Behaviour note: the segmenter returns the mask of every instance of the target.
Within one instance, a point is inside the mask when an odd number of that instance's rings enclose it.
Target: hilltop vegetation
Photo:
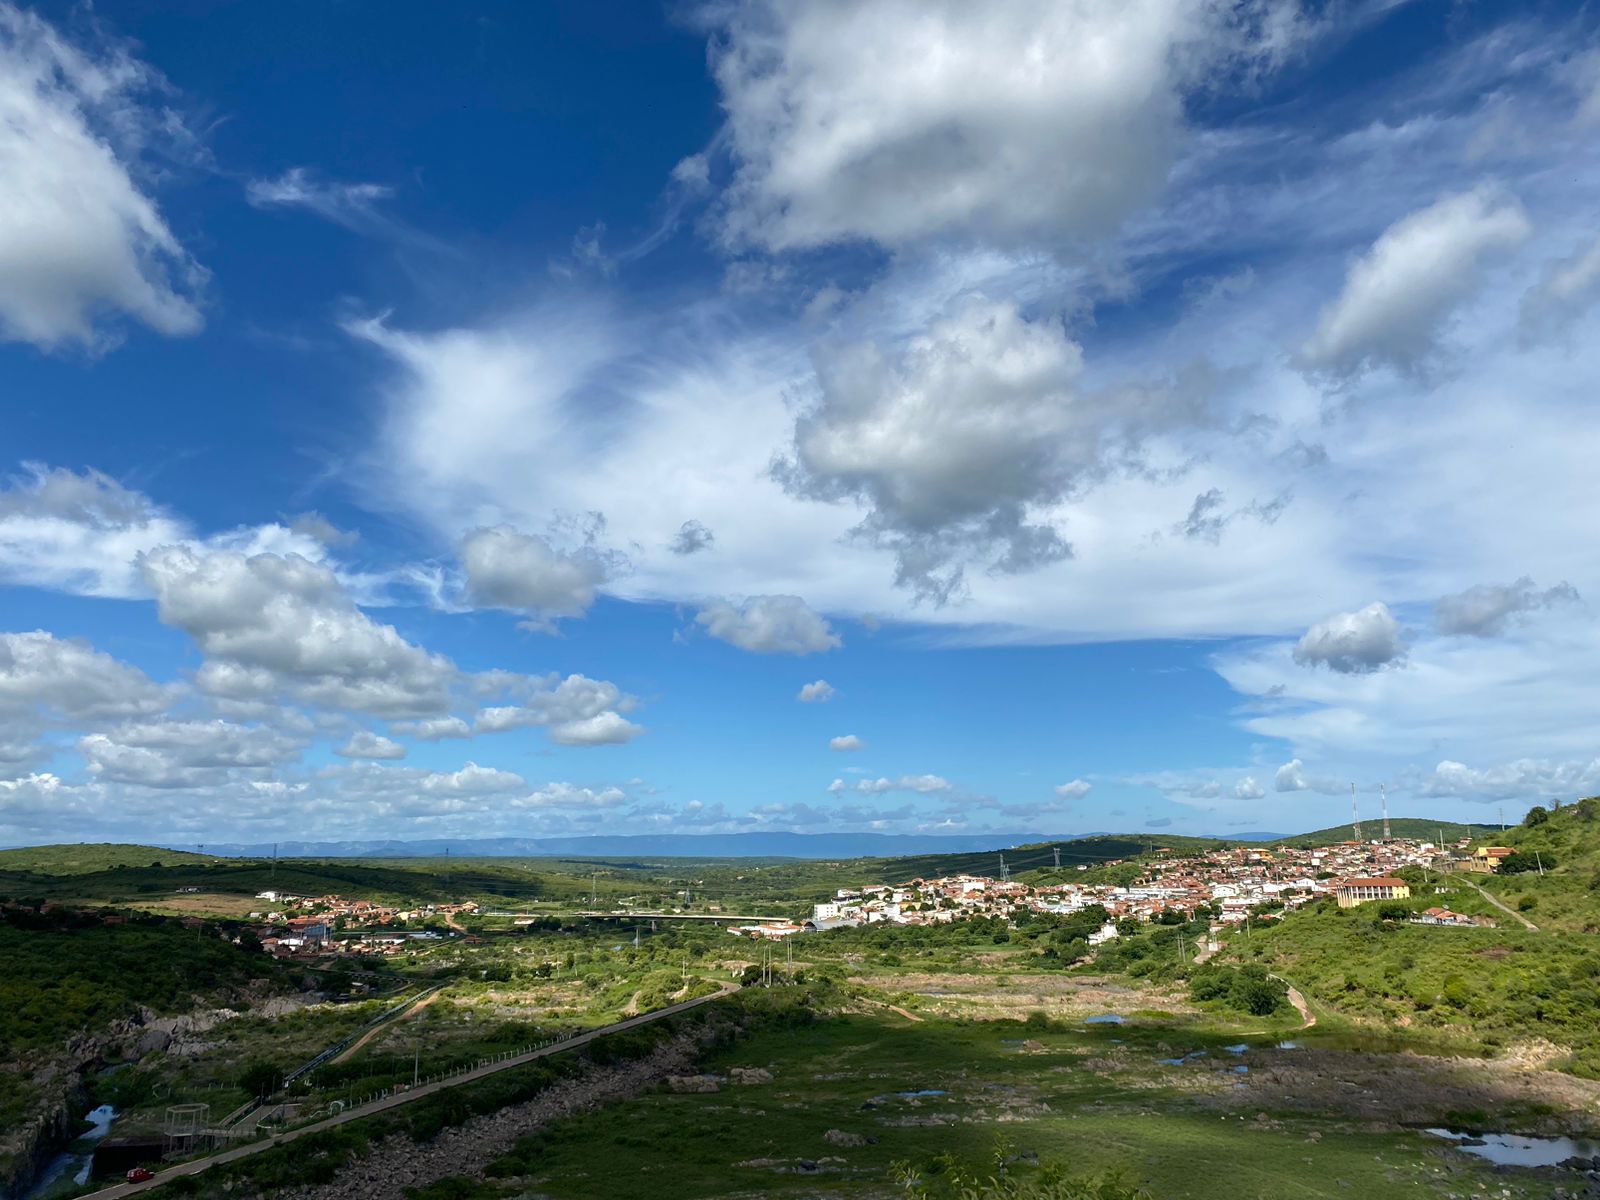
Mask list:
[[[1409,901],[1368,904],[1340,911],[1330,899],[1255,930],[1249,942],[1234,934],[1228,946],[1232,958],[1269,965],[1330,1011],[1364,1024],[1465,1039],[1490,1049],[1540,1037],[1572,1050],[1562,1069],[1600,1079],[1600,940],[1592,936],[1600,924],[1595,888],[1600,882],[1600,800],[1592,799],[1550,813],[1537,808],[1523,826],[1485,840],[1518,848],[1530,867],[1543,860],[1545,873],[1530,868],[1511,875],[1431,875],[1408,868],[1413,894]],[[1413,911],[1436,904],[1497,919],[1498,928],[1440,928],[1412,925],[1405,920]],[[1531,930],[1480,897],[1479,886],[1539,927]]]
[[[1069,874],[1079,865],[1092,866],[1114,860],[1131,858],[1151,853],[1158,847],[1166,847],[1180,853],[1200,852],[1233,844],[1214,839],[1179,836],[1162,836],[1102,835],[1071,840],[1046,842],[987,852],[922,855],[879,860],[885,882],[902,882],[916,877],[931,878],[962,874],[972,874],[999,877],[1002,858],[1011,875],[1054,868],[1058,852],[1062,869]]]
[[[104,843],[60,844],[0,850],[0,872],[29,872],[52,875],[72,875],[103,871],[118,867],[146,867],[158,862],[165,865],[206,864],[223,861],[214,856],[132,844]]]
[[[522,867],[455,863],[444,872],[432,864],[404,865],[371,864],[346,860],[320,862],[207,859],[181,855],[168,862],[170,852],[135,847],[143,863],[96,867],[93,854],[67,861],[61,870],[12,867],[0,857],[0,896],[116,903],[136,902],[190,888],[207,893],[253,896],[267,890],[314,896],[334,893],[397,901],[445,900],[459,895],[485,895],[530,900],[547,892],[544,878]],[[568,890],[577,892],[576,880]]]
[[[1501,837],[1499,825],[1467,824],[1424,818],[1397,818],[1389,820],[1392,837],[1435,843],[1441,835],[1450,842],[1466,836],[1477,840]],[[1273,844],[1305,848],[1310,848],[1354,840],[1354,824],[1345,824],[1276,840]],[[1363,821],[1363,837],[1369,839],[1378,835],[1382,827],[1380,819]]]
[[[1494,841],[1519,851],[1510,873],[1477,879],[1487,890],[1546,930],[1600,934],[1600,798],[1589,798],[1551,811],[1535,806],[1519,827],[1495,836]]]

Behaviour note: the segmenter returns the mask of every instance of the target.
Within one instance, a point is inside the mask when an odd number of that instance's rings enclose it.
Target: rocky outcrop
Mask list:
[[[664,1081],[671,1092],[682,1094],[705,1094],[720,1092],[720,1081],[716,1076],[706,1075],[694,1075],[690,1076],[670,1076]]]
[[[98,1033],[74,1035],[59,1052],[19,1070],[26,1076],[25,1089],[34,1104],[31,1113],[15,1127],[0,1131],[0,1200],[10,1200],[25,1193],[50,1159],[76,1137],[81,1117],[90,1104],[83,1078],[110,1060],[138,1059],[149,1053],[194,1054],[207,1044],[197,1036],[246,1014],[231,1008],[204,1008],[179,1016],[163,1017],[143,1007],[130,1016],[114,1022]],[[316,1001],[316,996],[272,996],[256,1000],[247,1015],[277,1017]]]

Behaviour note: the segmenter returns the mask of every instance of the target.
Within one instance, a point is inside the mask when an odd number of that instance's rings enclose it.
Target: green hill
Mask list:
[[[1594,1078],[1600,1073],[1600,943],[1600,797],[1551,811],[1536,809],[1516,828],[1479,827],[1478,844],[1508,845],[1519,852],[1501,875],[1435,874],[1409,868],[1400,873],[1413,882],[1411,900],[1339,910],[1330,899],[1255,930],[1249,940],[1232,933],[1222,958],[1263,964],[1298,986],[1325,1016],[1367,1026],[1406,1027],[1412,1035],[1434,1036],[1491,1049],[1541,1038],[1571,1051],[1561,1067]],[[1413,925],[1403,919],[1405,912],[1437,904],[1496,920],[1498,928],[1444,928]],[[1511,911],[1492,908],[1480,888]]]
[[[67,875],[103,871],[118,867],[147,867],[155,863],[164,865],[212,863],[218,860],[213,856],[132,844],[100,843],[60,844],[0,850],[0,870],[30,872],[52,875]]]
[[[1161,846],[1182,853],[1211,849],[1228,844],[1217,840],[1173,835],[1154,837],[1143,835],[1105,835],[1070,840],[1039,843],[992,851],[920,855],[878,860],[886,879],[896,883],[918,877],[927,878],[964,874],[1000,877],[1002,859],[1009,875],[1054,868],[1059,853],[1060,866],[1064,869],[1141,856]]]
[[[1466,824],[1426,818],[1410,818],[1399,817],[1389,820],[1392,837],[1434,842],[1442,835],[1449,842],[1463,837],[1478,839],[1500,836],[1499,826],[1484,824]],[[1277,840],[1276,844],[1307,848],[1354,840],[1353,824],[1345,824]],[[1381,835],[1382,823],[1380,818],[1362,821],[1364,839],[1370,840]]]
[[[1510,871],[1492,876],[1473,877],[1487,890],[1544,929],[1600,934],[1600,797],[1593,797],[1553,810],[1534,807],[1521,824],[1502,833],[1497,830],[1479,840],[1480,844],[1500,844],[1520,852]]]
[[[63,858],[54,866],[18,866],[8,855],[31,855],[34,851],[9,851],[0,856],[0,896],[106,903],[139,903],[189,887],[210,894],[252,896],[267,890],[314,896],[332,893],[383,901],[436,901],[457,898],[497,896],[522,900],[547,895],[547,878],[515,865],[457,862],[443,869],[430,863],[377,865],[351,860],[279,860],[213,859],[139,847],[132,863],[96,867],[90,855]]]

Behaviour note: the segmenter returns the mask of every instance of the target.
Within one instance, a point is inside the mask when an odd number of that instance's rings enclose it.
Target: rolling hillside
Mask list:
[[[1422,841],[1436,841],[1441,832],[1448,841],[1465,836],[1478,839],[1500,836],[1499,825],[1459,823],[1427,818],[1394,817],[1390,819],[1391,836]],[[1284,838],[1274,839],[1279,844],[1298,847],[1312,847],[1353,840],[1354,836],[1353,824],[1346,824]],[[1368,840],[1379,836],[1382,827],[1381,818],[1363,820],[1363,837]]]
[[[104,843],[81,843],[48,845],[0,850],[0,871],[31,872],[52,875],[68,875],[104,871],[119,867],[147,867],[158,863],[165,866],[206,864],[218,861],[215,856],[134,844]]]
[[[1000,876],[1002,859],[1010,875],[1054,867],[1058,850],[1061,867],[1090,865],[1147,854],[1155,847],[1169,847],[1179,852],[1192,852],[1228,844],[1214,839],[1176,836],[1097,835],[1079,839],[1044,842],[993,851],[907,856],[880,861],[885,878],[896,882],[918,877],[929,878],[958,874],[969,874],[996,877]]]
[[[1600,933],[1600,797],[1592,797],[1553,811],[1535,807],[1521,825],[1486,838],[1482,842],[1509,846],[1521,852],[1519,865],[1527,869],[1506,874],[1474,878],[1492,894],[1513,907],[1544,930]]]

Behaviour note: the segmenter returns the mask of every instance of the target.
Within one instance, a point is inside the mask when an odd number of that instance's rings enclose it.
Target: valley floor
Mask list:
[[[843,1014],[797,1029],[759,1033],[702,1061],[696,1078],[550,1123],[530,1110],[520,1126],[499,1113],[443,1135],[476,1148],[475,1157],[387,1142],[325,1186],[295,1193],[306,1200],[410,1194],[420,1200],[498,1200],[530,1195],[561,1200],[697,1200],[768,1195],[886,1197],[902,1194],[892,1179],[895,1163],[910,1164],[937,1187],[941,1173],[966,1163],[991,1173],[998,1159],[1011,1159],[1013,1174],[1053,1160],[1078,1173],[1115,1168],[1142,1182],[1159,1200],[1278,1200],[1283,1197],[1547,1197],[1569,1173],[1517,1170],[1504,1173],[1423,1131],[1427,1125],[1562,1130],[1577,1121],[1600,1121],[1600,1085],[1503,1063],[1356,1051],[1307,1041],[1284,1047],[1276,1035],[1243,1043],[1154,1020],[1095,1026],[929,1019],[915,1023],[887,1012]]]

